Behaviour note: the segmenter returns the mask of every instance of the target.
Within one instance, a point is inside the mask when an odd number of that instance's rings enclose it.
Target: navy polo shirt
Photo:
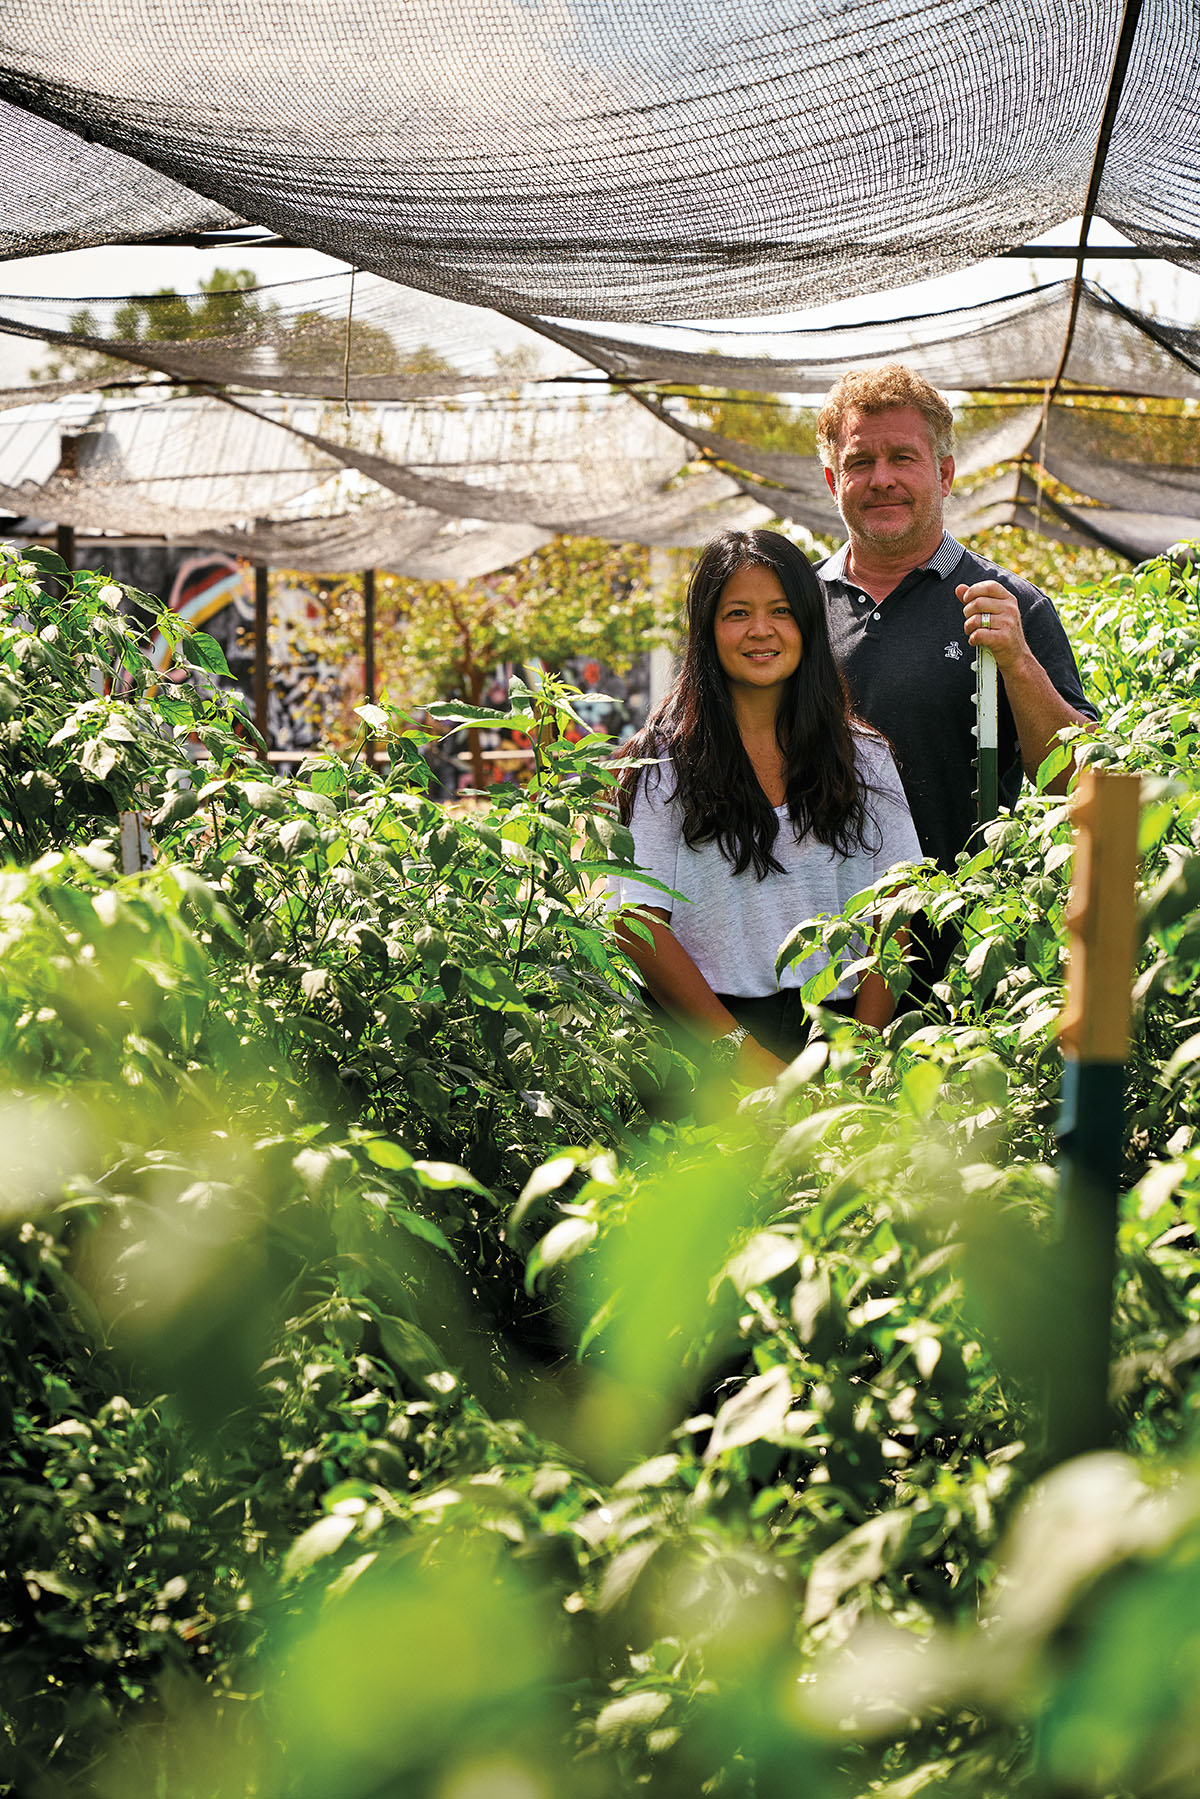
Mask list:
[[[976,827],[975,653],[967,640],[957,586],[987,580],[999,581],[1018,601],[1026,640],[1064,701],[1094,720],[1099,715],[1084,696],[1073,654],[1053,603],[1038,588],[977,556],[946,533],[933,557],[904,576],[884,602],[875,603],[846,574],[847,544],[816,569],[826,588],[833,650],[847,681],[852,709],[890,740],[923,851],[949,870]],[[1023,774],[1018,737],[1001,676],[999,683],[999,791],[1001,805],[1013,806]]]

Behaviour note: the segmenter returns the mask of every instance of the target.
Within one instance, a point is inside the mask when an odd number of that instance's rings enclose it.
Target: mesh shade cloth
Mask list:
[[[131,235],[133,217],[158,208],[161,227],[185,229],[198,210],[243,217],[409,285],[517,311],[606,319],[743,315],[876,290],[964,267],[1082,211],[1122,14],[1112,0],[747,0],[735,9],[715,0],[627,0],[530,6],[518,0],[409,0],[291,0],[287,8],[222,0],[8,0],[0,30],[0,98],[74,134],[74,144],[14,129],[6,141],[5,191],[26,195],[3,221],[10,255],[65,242]],[[1101,212],[1134,238],[1168,231],[1192,261],[1200,233],[1200,40],[1192,5],[1146,0],[1100,193]],[[111,154],[132,158],[185,191],[131,177]]]
[[[1117,412],[1096,408],[1054,407],[1046,427],[1044,463],[1048,473],[1076,493],[1123,510],[1172,516],[1177,523],[1190,516],[1193,534],[1200,514],[1200,465],[1195,454],[1200,423],[1195,417]],[[1176,529],[1167,541],[1186,533]]]
[[[756,392],[822,393],[848,368],[898,359],[941,389],[972,391],[1048,383],[1057,372],[1068,323],[1071,283],[1064,281],[1024,293],[951,311],[875,323],[817,328],[786,333],[786,350],[759,356],[736,355],[712,346],[713,333],[677,328],[666,344],[596,334],[542,321],[558,342],[620,378],[642,382],[718,386]],[[1200,398],[1200,328],[1166,325],[1117,302],[1093,283],[1084,283],[1064,379],[1070,383],[1146,395]]]
[[[48,344],[50,363],[67,348],[74,366],[89,360],[102,379],[137,378],[148,370],[185,381],[328,399],[381,400],[510,390],[522,381],[560,377],[586,368],[580,356],[527,326],[376,278],[337,273],[278,285],[182,297],[172,294],[65,300],[59,297],[0,296],[0,333]],[[40,397],[50,397],[42,384],[31,382]]]
[[[0,100],[0,193],[0,257],[19,257],[168,234],[223,230],[241,223],[236,214],[123,155],[97,144],[84,143],[75,133]]]
[[[428,539],[438,560],[483,557],[558,530],[652,543],[693,545],[724,524],[745,525],[778,515],[824,538],[842,534],[813,446],[814,412],[795,409],[845,369],[898,355],[946,388],[976,392],[958,416],[957,486],[949,517],[959,535],[995,522],[1028,522],[1020,469],[1036,463],[1091,511],[1138,508],[1139,525],[1113,537],[1140,557],[1162,519],[1160,549],[1200,525],[1193,408],[1200,395],[1200,329],[1163,324],[1085,286],[1067,376],[1092,387],[1146,396],[1142,410],[1122,413],[1064,390],[1050,410],[1018,401],[1043,389],[1060,359],[1071,291],[1068,282],[980,306],[885,323],[768,334],[766,355],[745,355],[743,338],[664,328],[612,337],[532,318],[520,323],[368,277],[354,284],[350,392],[421,390],[422,398],[321,405],[344,388],[350,277],[341,275],[237,293],[79,301],[10,297],[0,302],[0,328],[66,355],[63,373],[89,365],[96,381],[143,377],[120,358],[153,359],[163,383],[201,377],[225,398],[138,402],[70,398],[88,375],[9,389],[10,415],[0,414],[0,501],[18,513],[84,528],[241,547],[254,561],[405,565]],[[74,474],[57,476],[62,433],[87,433]],[[472,520],[470,549],[444,539],[445,519]],[[1037,528],[1081,530],[1035,503]],[[58,395],[59,405],[15,408],[32,393]],[[697,458],[709,466],[703,478],[679,474]],[[604,379],[637,384],[637,393],[608,391]],[[237,399],[254,387],[276,389],[272,398]]]
[[[761,522],[767,516],[742,497],[735,482],[714,472],[679,478],[689,452],[676,435],[626,396],[601,394],[542,407],[488,403],[448,410],[400,404],[358,409],[351,423],[312,402],[260,402],[260,411],[207,398],[30,407],[0,416],[0,504],[16,515],[136,538],[154,537],[231,549],[254,560],[322,568],[410,565],[418,551],[441,567],[503,565],[562,529],[624,541],[692,545],[731,520]]]
[[[421,580],[468,582],[522,559],[550,540],[547,534],[529,526],[484,526],[468,521],[448,521],[441,515],[396,504],[338,518],[299,520],[269,527],[206,533],[200,544],[254,562],[293,567],[317,574],[376,567]]]

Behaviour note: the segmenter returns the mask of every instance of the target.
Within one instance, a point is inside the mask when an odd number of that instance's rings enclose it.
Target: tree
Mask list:
[[[285,320],[279,303],[262,295],[254,271],[216,268],[194,295],[182,295],[172,288],[161,288],[152,294],[127,298],[114,308],[111,324],[106,328],[89,306],[78,309],[70,316],[69,331],[78,338],[105,339],[115,346],[237,338],[266,341],[273,346],[283,387],[288,374],[316,374],[344,368],[347,344],[346,320],[310,309]],[[385,329],[352,317],[349,335],[350,367],[353,374],[388,375],[455,374],[455,366],[430,344],[402,351]],[[33,381],[94,380],[98,383],[132,374],[128,361],[84,345],[55,345],[47,361],[30,372]]]
[[[349,332],[349,367],[351,375],[455,374],[460,371],[431,345],[421,344],[403,353],[387,331],[352,317]],[[293,373],[319,373],[333,368],[341,370],[346,362],[347,334],[346,320],[308,309],[298,315],[278,341],[277,352],[281,370]]]
[[[441,700],[462,700],[471,705],[483,704],[497,669],[507,663],[539,663],[557,672],[569,658],[585,653],[619,673],[627,670],[641,653],[668,637],[676,592],[656,593],[650,583],[649,552],[644,546],[614,545],[601,540],[558,537],[513,567],[469,583],[427,583],[384,573],[377,580],[377,661],[380,687],[394,703],[416,708]],[[331,623],[346,645],[362,641],[357,599],[362,579],[355,575],[327,594],[326,604]],[[485,785],[486,772],[477,732],[470,733],[474,784]],[[353,596],[354,619],[347,602]]]
[[[70,316],[69,330],[75,336],[131,345],[222,337],[245,329],[248,323],[267,323],[279,313],[278,304],[255,293],[259,281],[252,270],[216,268],[201,284],[197,295],[180,295],[174,288],[162,288],[147,296],[131,296],[115,308],[110,329],[106,330],[90,307],[79,308]],[[77,345],[56,345],[45,363],[30,370],[33,381],[94,380],[98,383],[130,375],[131,365],[122,358]]]

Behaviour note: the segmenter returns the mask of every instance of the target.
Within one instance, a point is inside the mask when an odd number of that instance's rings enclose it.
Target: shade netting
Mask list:
[[[1125,9],[1111,0],[885,0],[557,0],[553,5],[495,0],[287,0],[7,0],[0,29],[2,239],[9,256],[248,219],[409,286],[506,309],[610,320],[743,315],[876,290],[970,265],[1083,211]],[[1145,0],[1107,152],[1097,211],[1129,236],[1195,267],[1200,233],[1200,32],[1186,0]]]
[[[776,515],[823,537],[840,527],[815,450],[813,416],[823,391],[842,370],[898,356],[958,397],[957,483],[948,518],[959,535],[1011,522],[1142,556],[1200,528],[1194,407],[1200,396],[1200,329],[1165,324],[1084,285],[1065,367],[1060,362],[1073,303],[1069,281],[973,307],[885,322],[754,335],[675,327],[596,332],[527,314],[508,319],[372,277],[338,275],[244,291],[95,300],[0,298],[0,333],[44,345],[45,360],[0,410],[0,501],[14,516],[130,535],[217,544],[262,561],[376,564],[478,572],[557,531],[689,546],[724,524],[752,524]],[[1045,504],[1047,486],[1069,515]]]

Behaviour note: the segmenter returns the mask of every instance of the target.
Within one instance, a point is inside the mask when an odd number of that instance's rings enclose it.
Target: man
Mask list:
[[[891,740],[923,851],[949,870],[976,825],[975,649],[991,649],[1000,677],[999,791],[1002,805],[1015,802],[1023,771],[1033,778],[1064,725],[1089,725],[1099,716],[1084,696],[1073,654],[1052,602],[1034,586],[968,551],[943,529],[943,506],[954,482],[953,414],[931,384],[898,363],[848,373],[830,390],[818,421],[818,448],[850,541],[817,569],[827,589],[834,652],[845,673],[854,709]],[[1069,771],[1050,785],[1063,791]]]

